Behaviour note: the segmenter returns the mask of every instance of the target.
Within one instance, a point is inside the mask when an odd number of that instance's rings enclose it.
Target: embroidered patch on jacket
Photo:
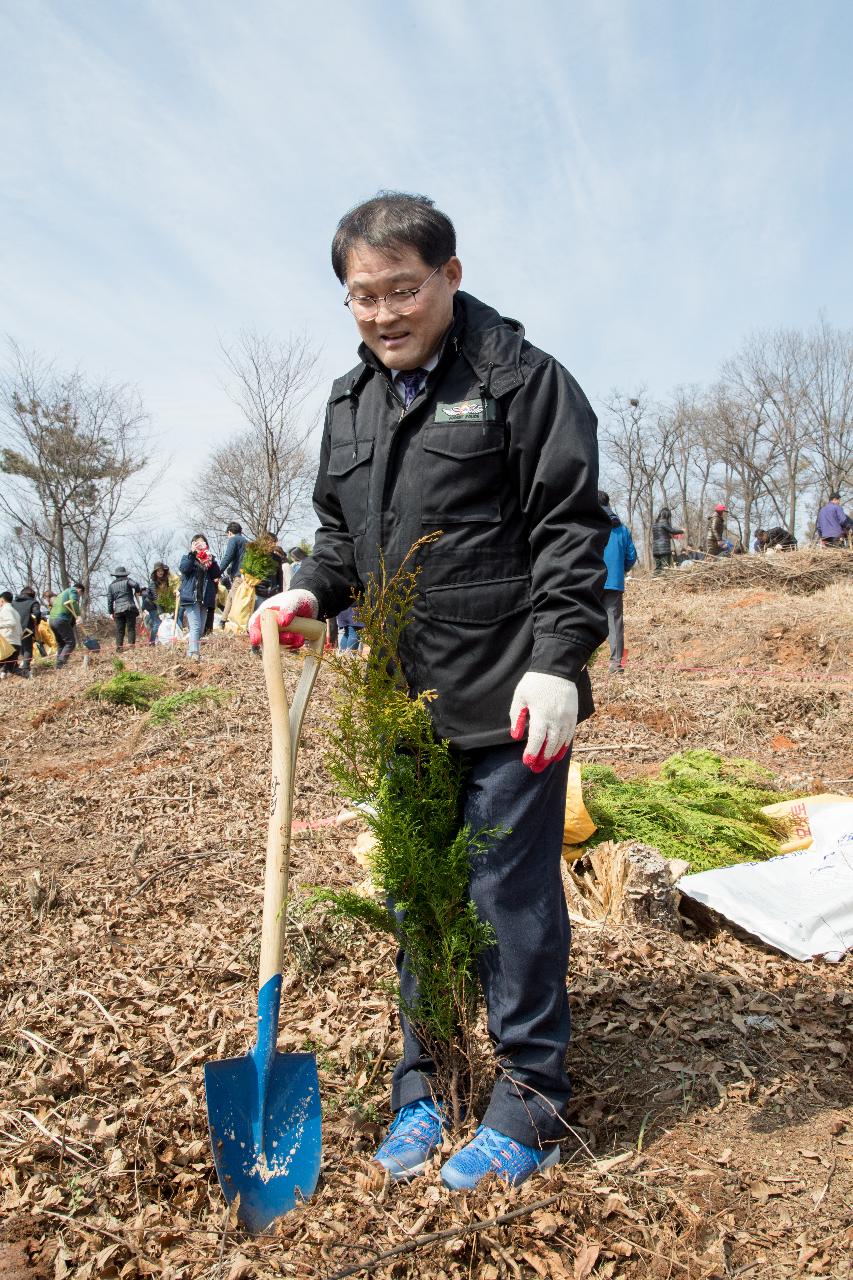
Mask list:
[[[494,399],[488,398],[484,401],[478,398],[454,403],[447,403],[439,402],[436,408],[435,421],[447,423],[465,421],[497,421],[497,407]]]

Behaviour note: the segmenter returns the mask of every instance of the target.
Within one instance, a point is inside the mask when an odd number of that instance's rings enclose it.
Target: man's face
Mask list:
[[[461,262],[454,256],[437,271],[417,296],[415,309],[403,317],[394,313],[382,302],[374,320],[355,319],[358,329],[364,342],[386,367],[395,371],[408,371],[419,367],[435,353],[452,321],[454,296],[461,282]],[[348,258],[346,284],[350,294],[370,296],[378,299],[393,290],[420,288],[432,271],[414,248],[404,246],[393,251],[377,250],[361,242],[351,250]]]

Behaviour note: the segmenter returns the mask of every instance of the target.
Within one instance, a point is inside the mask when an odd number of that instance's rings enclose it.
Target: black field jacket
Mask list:
[[[671,553],[672,549],[671,539],[677,535],[681,535],[684,531],[675,527],[667,520],[657,520],[652,525],[652,555],[667,555]]]
[[[380,549],[389,575],[423,534],[442,529],[441,539],[417,553],[420,575],[413,621],[404,633],[400,657],[411,690],[437,690],[431,710],[437,733],[463,749],[510,742],[509,708],[515,684],[528,669],[577,681],[580,720],[593,711],[586,662],[608,632],[601,597],[605,571],[602,558],[611,523],[597,502],[598,464],[595,415],[577,384],[557,361],[526,342],[521,326],[463,292],[456,298],[454,323],[423,391],[406,412],[387,371],[366,347],[360,347],[361,364],[334,382],[327,409],[314,503],[320,522],[312,557],[303,563],[297,585],[317,595],[321,616],[336,616],[380,567]]]

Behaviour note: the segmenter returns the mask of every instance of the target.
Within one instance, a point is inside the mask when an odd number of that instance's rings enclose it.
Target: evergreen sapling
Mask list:
[[[418,980],[419,995],[414,1006],[403,1010],[436,1066],[436,1092],[449,1104],[453,1125],[458,1125],[470,1101],[474,1085],[473,1025],[479,1000],[477,957],[495,941],[491,926],[479,918],[469,895],[469,864],[500,832],[485,830],[473,832],[460,821],[464,764],[458,753],[436,737],[429,712],[434,691],[410,695],[401,674],[398,653],[417,595],[418,567],[410,567],[421,547],[441,535],[430,535],[414,545],[399,569],[389,579],[383,563],[378,579],[370,578],[358,603],[362,643],[369,648],[365,660],[343,656],[331,660],[337,671],[338,739],[328,758],[330,770],[344,796],[365,806],[376,843],[370,857],[371,877],[386,906],[352,892],[315,894],[340,913],[393,933],[406,953],[407,964]]]

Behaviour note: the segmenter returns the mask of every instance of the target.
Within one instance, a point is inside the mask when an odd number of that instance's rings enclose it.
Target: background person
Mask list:
[[[624,649],[624,626],[623,603],[626,575],[637,562],[637,552],[630,532],[611,508],[609,496],[605,491],[598,490],[598,500],[610,520],[611,530],[604,552],[604,560],[607,570],[607,576],[604,584],[603,599],[608,621],[608,636],[610,652],[609,673],[621,673],[623,669]]]
[[[221,564],[221,572],[223,585],[227,588],[231,587],[234,578],[239,575],[248,542],[247,538],[243,535],[241,523],[232,520],[226,527],[227,541]]]
[[[821,546],[827,548],[847,546],[847,536],[853,527],[853,522],[847,515],[841,504],[840,492],[836,491],[829,494],[829,500],[818,512],[816,523],[817,531]]]
[[[288,554],[290,562],[290,582],[297,575],[303,563],[309,557],[301,546],[296,546],[291,548]]]
[[[718,503],[714,508],[712,515],[708,517],[706,536],[706,553],[710,556],[719,556],[723,554],[731,554],[732,544],[727,541],[725,534],[725,521],[724,517],[727,512],[726,504]]]
[[[179,596],[189,633],[187,657],[194,661],[200,661],[200,644],[207,617],[207,611],[215,607],[217,584],[220,574],[220,567],[210,551],[208,540],[204,534],[198,533],[192,536],[190,550],[180,560],[181,578]]]
[[[142,596],[142,606],[145,613],[149,636],[148,642],[149,646],[155,645],[163,612],[160,601],[163,597],[163,593],[168,591],[170,587],[170,569],[164,562],[156,562],[153,567],[148,584]]]
[[[357,619],[355,604],[337,614],[336,620],[338,631],[337,649],[342,652],[358,651],[360,644],[359,632],[362,625]]]
[[[469,892],[480,917],[494,928],[496,941],[478,960],[496,1062],[492,1099],[475,1137],[442,1167],[442,1179],[453,1188],[471,1188],[491,1173],[515,1185],[558,1160],[570,1087],[564,1064],[570,1026],[566,979],[570,932],[560,871],[570,745],[577,721],[593,711],[587,663],[606,633],[603,551],[611,524],[597,502],[596,418],[577,383],[557,361],[525,340],[523,328],[459,288],[462,274],[452,222],[424,197],[385,192],[345,214],[333,239],[332,262],[362,340],[357,366],[334,382],[327,407],[314,500],[320,524],[311,557],[303,559],[289,590],[261,607],[276,608],[282,643],[302,643],[286,629],[295,616],[334,617],[384,564],[389,577],[425,532],[443,530],[441,538],[418,551],[418,591],[398,657],[411,690],[438,690],[430,709],[436,732],[467,765],[460,819],[472,829],[502,832],[470,865]],[[446,1109],[434,1095],[434,1063],[403,1011],[419,1004],[416,982],[402,954],[399,959],[403,1053],[392,1078],[393,1125],[374,1158],[394,1179],[415,1176],[440,1146]],[[260,640],[259,614],[250,622],[250,639]]]
[[[76,645],[75,627],[82,612],[82,597],[85,592],[85,583],[76,582],[53,597],[48,620],[57,642],[56,670],[61,669],[67,662]]]
[[[43,618],[42,609],[34,588],[27,585],[13,598],[12,605],[20,616],[22,635],[19,661],[21,675],[27,678],[31,675],[31,665],[36,637],[36,629]]]
[[[121,653],[126,638],[129,646],[134,648],[136,640],[136,620],[139,614],[135,599],[142,591],[141,586],[129,578],[127,569],[121,564],[114,571],[113,581],[109,584],[107,594],[107,611],[114,620],[116,651]]]
[[[660,573],[667,567],[671,567],[673,563],[673,554],[672,539],[681,536],[684,531],[671,525],[671,510],[667,507],[663,507],[658,513],[652,525],[652,553],[654,561],[654,574]]]
[[[770,550],[783,550],[788,551],[795,550],[797,546],[797,540],[788,530],[781,526],[777,526],[769,529],[760,528],[756,530],[753,546],[754,552],[765,553]]]
[[[5,643],[2,647],[5,656],[0,656],[0,679],[5,679],[10,675],[18,675],[18,657],[21,649],[22,633],[21,621],[18,611],[12,606],[13,594],[7,590],[0,593],[0,637]]]

